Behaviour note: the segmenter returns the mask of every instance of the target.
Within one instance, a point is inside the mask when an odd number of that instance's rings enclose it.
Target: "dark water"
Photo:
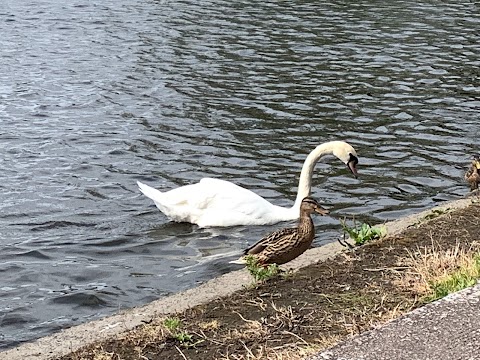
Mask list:
[[[359,151],[361,180],[354,180],[337,160],[317,165],[313,195],[332,211],[332,217],[316,218],[319,244],[335,240],[340,235],[338,219],[346,215],[377,223],[417,211],[466,194],[462,171],[478,148],[480,97],[480,10],[474,1],[335,1],[326,3],[310,1],[99,1],[5,1],[0,4],[0,149],[0,348],[10,347],[69,326],[147,302],[237,268],[227,264],[231,254],[279,226],[200,229],[190,225],[169,223],[136,188],[136,179],[166,190],[210,176],[222,177],[253,190],[277,204],[289,206],[294,200],[299,171],[306,154],[318,144],[335,138],[349,141]]]

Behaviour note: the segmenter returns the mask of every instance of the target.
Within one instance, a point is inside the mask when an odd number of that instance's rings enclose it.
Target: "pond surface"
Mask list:
[[[325,3],[309,1],[151,1],[130,0],[22,1],[4,0],[0,6],[1,23],[0,98],[0,348],[5,348],[129,307],[138,306],[239,268],[228,263],[236,253],[271,230],[292,224],[221,229],[199,229],[192,225],[170,223],[136,187],[137,179],[163,190],[194,182],[205,176],[222,177],[255,191],[276,204],[290,206],[295,198],[299,171],[308,152],[322,142],[342,138],[358,150],[360,179],[354,179],[337,159],[328,160],[316,165],[313,194],[331,211],[331,217],[316,217],[317,245],[337,240],[341,233],[339,218],[348,217],[379,224],[467,194],[463,173],[473,154],[479,152],[480,70],[480,9],[473,1],[356,1],[333,1]]]

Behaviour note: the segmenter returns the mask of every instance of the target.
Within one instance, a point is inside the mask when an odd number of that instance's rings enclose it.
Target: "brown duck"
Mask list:
[[[470,168],[467,171],[464,176],[465,180],[469,183],[471,192],[479,188],[478,187],[480,182],[480,156],[476,156],[472,161]]]
[[[259,265],[278,264],[278,265],[286,263],[294,259],[303,253],[310,247],[315,236],[315,230],[313,222],[310,215],[315,212],[324,215],[329,213],[324,209],[311,197],[306,197],[301,201],[300,212],[300,218],[297,228],[286,228],[274,232],[264,237],[255,244],[244,251],[244,255],[252,255],[256,257]],[[244,257],[238,260],[231,263],[245,263]]]

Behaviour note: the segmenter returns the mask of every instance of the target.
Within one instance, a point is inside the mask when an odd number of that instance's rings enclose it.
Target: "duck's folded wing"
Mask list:
[[[244,253],[245,255],[250,254],[257,254],[261,252],[268,246],[276,243],[287,236],[294,234],[297,230],[297,228],[284,228],[286,229],[279,230],[269,234],[250,247],[245,250]]]

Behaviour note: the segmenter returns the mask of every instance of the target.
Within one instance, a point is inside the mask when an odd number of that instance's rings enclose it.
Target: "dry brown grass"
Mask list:
[[[222,340],[225,345],[237,343],[241,343],[245,351],[242,354],[237,351],[230,353],[227,345],[227,351],[223,356],[218,358],[224,360],[255,360],[259,359],[278,360],[298,360],[305,356],[314,352],[316,348],[290,330],[294,329],[301,321],[290,306],[277,306],[273,301],[269,303],[261,301],[257,301],[250,304],[265,310],[273,310],[273,315],[257,319],[249,319],[245,316],[236,311],[236,313],[243,323],[239,328],[231,330],[228,335]],[[281,342],[274,340],[275,334],[280,333],[285,336]]]
[[[398,281],[399,286],[413,288],[417,294],[422,295],[422,302],[428,302],[440,298],[436,294],[436,289],[440,283],[442,284],[457,276],[474,279],[480,277],[480,270],[478,262],[479,254],[479,244],[474,242],[467,246],[457,242],[455,246],[444,249],[434,242],[433,237],[431,246],[420,248],[415,252],[409,252],[409,257],[402,259],[402,263],[408,267],[408,271],[403,272]],[[461,289],[452,287],[452,292]]]
[[[115,360],[119,358],[113,353],[107,353],[101,352],[103,353],[98,353],[94,355],[94,360]]]

